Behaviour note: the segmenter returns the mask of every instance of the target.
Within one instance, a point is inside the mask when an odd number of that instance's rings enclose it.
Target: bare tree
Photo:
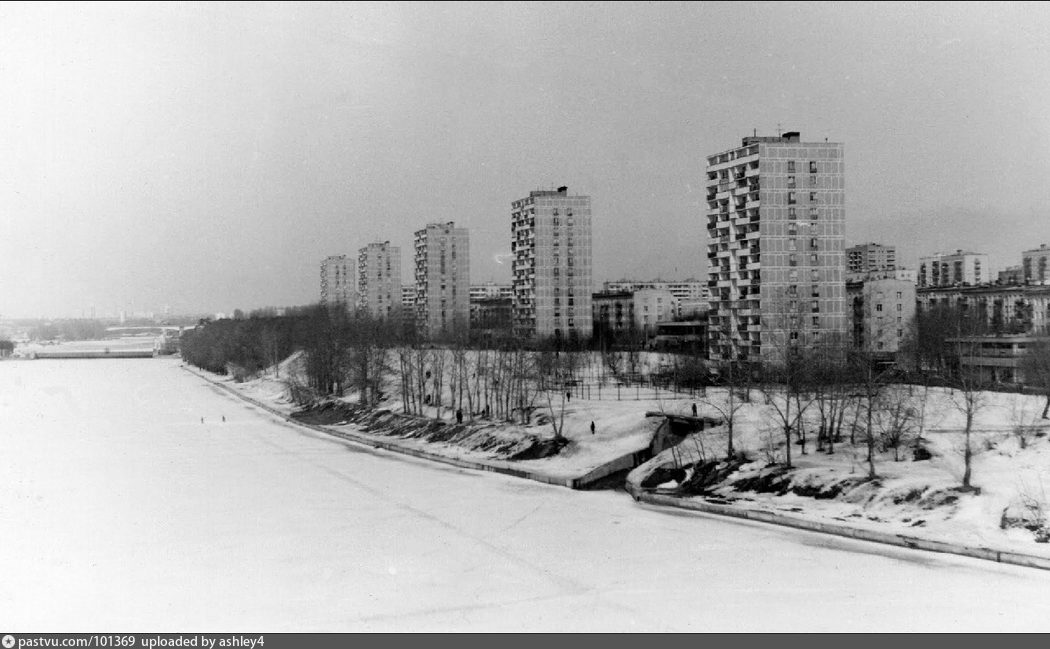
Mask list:
[[[973,425],[977,415],[987,404],[987,396],[982,389],[979,373],[968,371],[963,365],[957,373],[950,395],[950,400],[956,410],[962,414],[965,420],[964,435],[964,446],[962,452],[964,463],[964,472],[962,482],[962,490],[972,490],[972,467],[973,449],[971,441]],[[960,360],[974,353],[975,342],[964,339],[957,339],[958,353]]]
[[[853,376],[859,402],[858,407],[862,409],[865,417],[864,440],[867,451],[868,477],[874,479],[876,475],[874,462],[876,447],[879,441],[879,433],[875,424],[876,412],[880,406],[879,398],[887,384],[887,372],[880,368],[872,355],[861,351],[856,351],[850,355],[850,371]]]
[[[914,399],[907,388],[900,386],[890,386],[883,391],[879,398],[876,419],[876,425],[879,431],[881,440],[884,447],[894,449],[894,461],[900,461],[899,449],[907,443],[915,433],[918,427],[918,411]]]
[[[1020,363],[1020,368],[1023,373],[1026,384],[1041,388],[1046,399],[1041,418],[1048,419],[1050,414],[1050,338],[1043,338],[1027,345],[1026,352]]]

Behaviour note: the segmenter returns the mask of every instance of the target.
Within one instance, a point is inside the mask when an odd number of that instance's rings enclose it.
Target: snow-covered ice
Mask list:
[[[622,492],[579,492],[489,473],[460,470],[361,447],[284,423],[181,370],[176,359],[0,362],[0,627],[6,631],[193,630],[231,632],[421,630],[946,631],[1049,630],[1043,603],[1050,579],[1047,572],[870,544],[794,530],[640,506]]]

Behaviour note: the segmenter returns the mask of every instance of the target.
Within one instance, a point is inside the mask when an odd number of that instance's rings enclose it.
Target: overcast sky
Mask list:
[[[122,309],[193,313],[308,303],[318,300],[320,259],[384,239],[401,246],[407,279],[414,231],[429,222],[451,220],[470,229],[472,282],[509,281],[510,202],[534,189],[561,186],[592,197],[594,282],[624,277],[705,277],[704,156],[737,146],[744,135],[797,129],[805,140],[845,142],[847,244],[874,241],[895,245],[906,265],[938,249],[971,248],[991,255],[993,268],[1020,263],[1020,252],[1050,240],[1050,10],[1039,4],[958,3],[904,4],[711,3],[353,4],[0,4],[0,317],[65,316]]]

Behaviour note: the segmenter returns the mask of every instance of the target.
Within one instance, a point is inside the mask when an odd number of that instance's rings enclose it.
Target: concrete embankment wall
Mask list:
[[[855,539],[868,541],[912,549],[953,554],[1020,566],[1050,570],[1050,558],[1012,551],[981,547],[971,547],[953,543],[873,530],[863,529],[827,522],[817,521],[788,516],[772,512],[719,504],[649,492],[628,482],[627,489],[637,501],[655,505],[667,506],[724,516],[779,525]]]
[[[573,477],[551,476],[538,471],[521,469],[500,461],[486,462],[450,457],[415,448],[410,448],[393,441],[382,440],[356,433],[351,430],[340,430],[301,421],[266,404],[243,394],[223,382],[214,380],[203,374],[187,367],[182,367],[189,372],[228,392],[234,396],[270,413],[290,423],[308,428],[318,432],[368,446],[468,469],[493,472],[574,489],[581,489],[613,473],[636,466],[647,458],[647,451],[643,450],[622,456],[594,469],[582,476]]]

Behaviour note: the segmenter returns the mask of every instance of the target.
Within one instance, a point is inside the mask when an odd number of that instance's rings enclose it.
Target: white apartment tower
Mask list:
[[[743,138],[742,146],[707,157],[708,283],[712,298],[709,319],[709,352],[712,360],[774,361],[785,356],[786,350],[828,342],[840,344],[847,339],[848,329],[845,294],[844,183],[843,143],[802,142],[797,131],[775,137],[757,136]]]
[[[430,338],[447,336],[457,333],[465,333],[469,327],[470,304],[469,265],[469,241],[467,228],[456,228],[453,222],[430,224],[414,233],[415,289],[415,309],[417,330],[423,335]]]
[[[387,242],[371,243],[359,250],[358,259],[358,306],[374,317],[387,318],[399,315],[402,301],[400,249]]]
[[[356,301],[355,291],[356,287],[354,266],[347,255],[328,256],[322,261],[320,271],[320,303],[324,305],[333,305],[341,304],[345,306],[353,307]]]
[[[992,278],[987,254],[967,251],[958,249],[953,253],[937,253],[931,256],[919,258],[918,287],[928,287],[965,285],[974,286],[990,282]]]
[[[515,335],[524,339],[553,337],[557,338],[587,340],[592,335],[591,292],[591,201],[589,196],[571,196],[564,185],[556,190],[531,191],[529,196],[512,203],[513,298],[513,326]]]

